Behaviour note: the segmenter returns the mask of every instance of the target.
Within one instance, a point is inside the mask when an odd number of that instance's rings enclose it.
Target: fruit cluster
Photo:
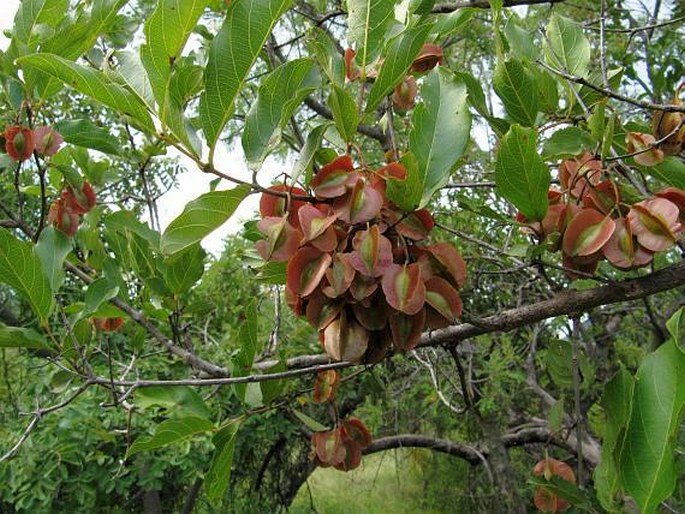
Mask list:
[[[579,275],[572,272],[592,273],[596,270],[600,261],[605,258],[614,266],[621,269],[629,269],[644,266],[651,262],[655,253],[671,248],[685,228],[685,191],[672,187],[667,188],[644,200],[630,204],[625,201],[619,187],[599,160],[588,154],[563,161],[559,168],[559,179],[562,190],[550,189],[548,193],[549,207],[545,217],[538,221],[527,220],[520,212],[516,218],[541,240],[556,234],[561,235],[552,243],[561,249],[564,265],[573,277]]]
[[[62,136],[56,131],[48,126],[42,126],[32,130],[26,127],[16,125],[7,127],[2,135],[4,142],[5,152],[15,161],[20,162],[28,159],[33,155],[34,151],[43,156],[52,156],[57,152],[63,140]]]
[[[311,440],[312,450],[311,457],[315,464],[322,467],[332,466],[339,470],[348,471],[357,468],[361,462],[362,451],[372,443],[372,437],[368,429],[360,419],[353,417],[342,420],[336,419],[336,427],[332,430],[317,431],[312,434]],[[320,404],[327,403],[333,403],[340,383],[340,374],[334,370],[318,372],[314,387],[314,403]]]
[[[79,189],[68,184],[59,197],[50,207],[48,214],[48,222],[69,237],[71,237],[77,232],[79,221],[79,215],[85,214],[91,210],[96,204],[96,197],[91,185],[87,182],[83,181]]]
[[[262,218],[256,227],[267,237],[256,244],[257,250],[265,261],[287,261],[286,280],[286,299],[297,316],[304,316],[319,332],[319,339],[324,349],[333,359],[372,362],[383,357],[392,344],[396,350],[408,350],[416,346],[424,329],[444,327],[455,322],[461,314],[462,305],[458,290],[466,281],[466,265],[457,250],[448,243],[425,243],[435,222],[426,208],[405,214],[386,198],[386,180],[405,180],[407,171],[399,162],[392,162],[376,170],[355,167],[350,156],[344,155],[324,166],[311,181],[312,198],[302,189],[281,184],[273,186],[261,196],[260,211]]]

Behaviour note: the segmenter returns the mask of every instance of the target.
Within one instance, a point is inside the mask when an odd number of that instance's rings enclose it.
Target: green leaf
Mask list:
[[[205,476],[204,486],[209,499],[214,502],[220,502],[224,495],[229,484],[236,439],[240,424],[234,421],[229,424],[216,433],[212,440],[215,447],[215,451],[211,462],[210,467]]]
[[[258,343],[258,330],[256,302],[252,300],[244,311],[244,319],[240,325],[238,336],[238,341],[240,345],[240,350],[233,360],[233,367],[231,375],[237,377],[246,376],[251,374]],[[241,402],[245,400],[246,390],[247,384],[235,384],[234,386],[237,396]]]
[[[625,369],[621,369],[605,386],[600,404],[603,410],[605,422],[602,433],[602,454],[600,463],[594,471],[595,487],[598,499],[603,507],[609,511],[616,511],[618,506],[615,497],[619,490],[619,476],[614,452],[620,436],[630,416],[630,407],[633,385],[633,378]]]
[[[64,280],[64,275],[63,264],[66,257],[72,249],[72,242],[60,231],[49,225],[43,230],[35,247],[34,251],[40,260],[53,292],[58,291]]]
[[[153,436],[141,436],[131,445],[126,454],[126,459],[138,453],[159,448],[187,440],[195,436],[206,433],[213,430],[214,426],[212,422],[204,418],[193,416],[177,419],[169,419],[159,424]]]
[[[286,385],[287,380],[281,379],[276,379],[272,380],[266,380],[259,383],[261,390],[263,403],[268,404],[280,395]],[[277,373],[287,371],[287,366],[285,362],[280,359],[275,365],[269,368],[266,372],[266,374]]]
[[[21,57],[17,62],[23,66],[42,71],[58,79],[78,91],[128,117],[141,128],[149,132],[155,133],[154,125],[144,106],[137,96],[120,85],[113,82],[101,72],[80,65],[56,55],[41,53]]]
[[[548,345],[545,354],[545,361],[546,367],[555,384],[562,388],[569,389],[573,386],[572,362],[573,358],[572,351],[572,346],[568,341],[556,340]]]
[[[326,122],[313,128],[308,135],[304,145],[300,151],[298,159],[292,169],[291,172],[292,181],[295,182],[299,180],[302,173],[307,177],[311,177],[315,156],[317,151],[321,145],[326,130],[331,126],[331,122]],[[310,180],[305,179],[305,183],[308,184]]]
[[[377,77],[369,93],[366,106],[366,112],[370,112],[403,80],[421,49],[430,31],[432,24],[425,23],[414,27],[410,27],[392,39],[384,52],[384,60]]]
[[[180,294],[188,290],[200,279],[204,272],[204,262],[206,253],[198,242],[169,257],[164,261],[165,269],[164,273],[166,285],[173,293]]]
[[[632,398],[632,408],[622,443],[617,452],[621,482],[625,489],[636,501],[644,513],[652,513],[660,503],[671,495],[675,487],[677,476],[674,459],[676,448],[675,436],[679,425],[679,418],[685,403],[685,388],[682,383],[685,372],[685,355],[679,350],[674,341],[669,340],[642,361],[636,375]]]
[[[42,264],[38,256],[34,253],[32,244],[18,240],[6,229],[0,227],[0,282],[7,284],[25,297],[29,302],[32,309],[42,321],[46,320],[52,309],[53,303],[53,297],[49,281],[43,270]]]
[[[591,151],[594,147],[594,141],[590,133],[577,127],[567,127],[554,132],[544,145],[543,152],[543,158],[546,160],[555,160],[563,158],[570,158],[578,155],[586,151]]]
[[[500,98],[509,116],[516,122],[524,126],[534,126],[538,111],[538,98],[536,86],[533,76],[527,71],[520,61],[513,59],[509,59],[505,61],[498,60],[493,77],[493,87]]]
[[[309,31],[307,42],[310,55],[314,57],[319,66],[330,82],[341,86],[345,84],[346,76],[344,61],[330,35],[325,31],[318,27],[312,27]]]
[[[438,14],[436,22],[434,26],[433,32],[437,34],[436,40],[439,41],[445,40],[448,36],[452,36],[458,33],[463,29],[468,26],[471,19],[477,11],[477,9],[469,7],[464,7],[447,14]]]
[[[543,46],[547,62],[552,66],[559,68],[573,75],[585,77],[588,71],[591,55],[590,45],[581,27],[574,22],[557,14],[553,13],[546,28],[546,37],[543,41]]]
[[[181,53],[191,32],[195,27],[209,0],[161,0],[145,24],[146,44],[141,47],[140,52],[141,61],[146,71],[158,108],[159,119],[167,126],[178,139],[184,142],[189,149],[193,149],[186,132],[183,111],[183,99],[171,94],[170,87],[174,65],[181,57]]]
[[[33,51],[40,39],[41,31],[41,26],[51,27],[55,28],[65,16],[69,8],[69,0],[23,0],[16,13],[14,21],[13,32],[14,36],[20,41],[26,44],[29,49]]]
[[[644,166],[640,166],[640,170],[662,181],[667,184],[681,189],[685,189],[685,164],[677,156],[667,156],[661,163],[656,166],[648,167]]]
[[[340,135],[347,143],[351,142],[356,134],[356,130],[359,123],[359,117],[355,100],[345,89],[333,83],[328,100],[328,104],[333,114],[333,118],[337,129]]]
[[[293,414],[309,429],[316,432],[321,431],[325,431],[329,429],[309,416],[296,409],[292,409]]]
[[[278,67],[265,78],[259,88],[257,100],[252,106],[247,116],[242,136],[242,144],[246,158],[253,169],[259,169],[269,150],[275,146],[280,140],[280,132],[290,119],[294,111],[308,94],[319,84],[319,76],[312,60],[308,59],[297,59],[286,63]]]
[[[685,307],[682,307],[672,315],[666,323],[666,327],[678,347],[681,351],[685,352]]]
[[[29,348],[46,350],[51,349],[44,337],[33,329],[6,326],[0,323],[0,348]]]
[[[122,148],[120,140],[111,134],[110,130],[99,126],[87,119],[79,119],[75,120],[61,120],[54,125],[54,129],[59,132],[67,143],[78,146],[88,148],[112,155],[120,155]]]
[[[173,387],[153,386],[155,387],[138,388],[135,393],[135,405],[139,408],[144,409],[155,406],[162,407],[172,414],[181,414],[185,416],[190,415],[205,418],[210,418],[211,414],[204,401],[200,395],[193,389],[187,386]]]
[[[370,63],[379,55],[384,43],[386,31],[394,16],[395,0],[347,0],[348,18],[348,39],[356,51],[356,60],[362,67]]]
[[[469,140],[471,123],[471,117],[467,105],[467,89],[464,83],[459,81],[447,70],[437,67],[427,75],[420,89],[420,95],[422,102],[417,105],[412,116],[412,129],[410,133],[409,149],[416,161],[416,167],[409,164],[407,180],[403,181],[390,181],[388,185],[388,194],[391,200],[406,209],[410,198],[414,208],[420,208],[426,205],[434,194],[446,184],[463,153]],[[414,201],[416,188],[422,193],[418,202]]]
[[[277,20],[289,7],[293,0],[241,0],[230,3],[223,26],[212,42],[205,71],[205,91],[200,100],[200,117],[211,155],[223,128],[233,112],[235,99],[242,89],[249,72],[262,49]]]
[[[516,18],[513,15],[507,22],[504,28],[504,33],[514,55],[520,59],[525,59],[529,61],[535,61],[539,54],[539,50],[531,33],[521,27],[518,23]]]
[[[255,278],[260,282],[275,285],[285,285],[286,281],[286,274],[287,262],[281,262],[269,261],[260,268],[259,272]]]
[[[85,294],[85,306],[83,315],[86,316],[94,312],[104,303],[115,297],[119,291],[119,286],[114,285],[105,278],[99,278],[91,283],[88,287]]]
[[[170,255],[200,241],[207,235],[227,221],[250,191],[250,186],[242,185],[233,189],[206,193],[188,203],[181,214],[171,222],[162,235],[161,240],[161,249],[164,254]]]
[[[550,183],[550,171],[538,154],[536,146],[537,132],[533,129],[524,128],[518,125],[513,125],[501,141],[495,167],[495,176],[497,192],[511,202],[530,220],[541,220],[547,212],[548,204],[547,194]]]

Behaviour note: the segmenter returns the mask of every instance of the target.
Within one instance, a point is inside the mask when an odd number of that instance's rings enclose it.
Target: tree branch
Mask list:
[[[453,3],[444,3],[435,5],[431,12],[436,13],[450,13],[456,10],[469,7],[488,9],[490,8],[490,4],[488,0],[466,0]],[[543,4],[554,4],[562,2],[566,0],[504,0],[503,5],[504,7],[508,7]]]

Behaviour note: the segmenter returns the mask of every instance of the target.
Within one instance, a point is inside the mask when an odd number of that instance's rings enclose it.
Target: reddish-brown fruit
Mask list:
[[[414,60],[411,67],[411,72],[416,73],[421,73],[429,71],[439,64],[443,64],[443,49],[438,45],[430,43],[425,43],[417,56]]]
[[[112,332],[119,331],[122,327],[124,323],[124,319],[122,317],[104,318],[100,317],[92,318],[92,322],[95,328],[100,331],[105,332]]]
[[[92,187],[88,182],[84,181],[80,191],[69,186],[62,192],[61,196],[70,211],[76,214],[85,214],[91,210],[96,204],[96,196]]]
[[[626,135],[627,151],[630,154],[635,154],[633,157],[636,163],[645,166],[655,166],[662,162],[664,157],[664,152],[655,146],[656,141],[653,135],[634,132],[628,132]]]
[[[9,126],[4,130],[5,147],[7,154],[14,160],[18,162],[26,160],[30,158],[35,148],[35,139],[33,131],[28,128],[20,126]]]
[[[78,215],[70,210],[63,198],[58,198],[50,207],[48,214],[47,221],[57,229],[64,233],[68,237],[73,237],[77,230],[79,222]]]
[[[408,75],[404,79],[395,89],[391,98],[394,107],[400,111],[407,111],[411,109],[415,106],[417,91],[417,84],[416,80],[412,75]]]
[[[533,475],[538,476],[542,476],[548,481],[554,476],[558,476],[570,483],[575,484],[576,480],[573,470],[564,462],[551,458],[547,458],[538,462],[533,469]],[[534,504],[541,512],[550,513],[555,513],[562,512],[569,507],[569,503],[543,487],[537,487],[534,493]]]
[[[56,131],[50,126],[42,126],[34,129],[35,148],[38,153],[46,157],[54,155],[59,149],[64,140],[60,133]]]
[[[294,200],[290,196],[284,197],[264,192],[260,199],[260,213],[263,218],[268,217],[282,217],[288,212],[288,221],[295,229],[300,227],[298,215],[298,211],[306,202],[299,200]],[[286,184],[276,184],[269,187],[268,189],[275,192],[298,196],[307,196],[306,192],[300,188],[287,186]]]
[[[330,402],[334,400],[338,389],[340,385],[340,374],[334,370],[327,370],[318,373],[315,380],[313,395],[313,399],[314,403],[319,404]]]
[[[356,66],[355,59],[356,53],[353,49],[349,48],[345,50],[344,58],[345,66],[345,71],[347,80],[352,81],[357,80],[361,75],[360,69]]]

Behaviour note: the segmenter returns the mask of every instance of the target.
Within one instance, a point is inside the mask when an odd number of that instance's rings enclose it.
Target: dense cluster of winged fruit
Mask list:
[[[671,248],[685,228],[685,191],[672,187],[667,188],[642,201],[628,203],[616,182],[600,161],[587,153],[577,158],[563,161],[559,169],[559,179],[562,190],[550,189],[548,193],[549,207],[545,217],[538,221],[532,221],[519,214],[517,219],[542,240],[550,237],[552,244],[561,249],[564,266],[575,276],[594,272],[601,260],[605,258],[614,266],[621,269],[629,269],[644,266],[651,262],[655,253]]]
[[[257,251],[266,261],[287,261],[286,298],[296,315],[303,316],[319,331],[319,339],[324,349],[333,359],[372,362],[382,357],[392,345],[396,350],[409,350],[417,345],[424,328],[440,328],[454,323],[461,314],[462,304],[458,291],[466,280],[466,265],[457,250],[448,243],[426,243],[435,222],[426,208],[404,214],[385,196],[386,180],[404,180],[407,172],[401,164],[392,162],[376,170],[355,167],[350,156],[344,155],[324,166],[311,181],[312,197],[302,189],[281,184],[273,186],[262,195],[260,204],[261,220],[257,227],[267,238],[257,243]]]

